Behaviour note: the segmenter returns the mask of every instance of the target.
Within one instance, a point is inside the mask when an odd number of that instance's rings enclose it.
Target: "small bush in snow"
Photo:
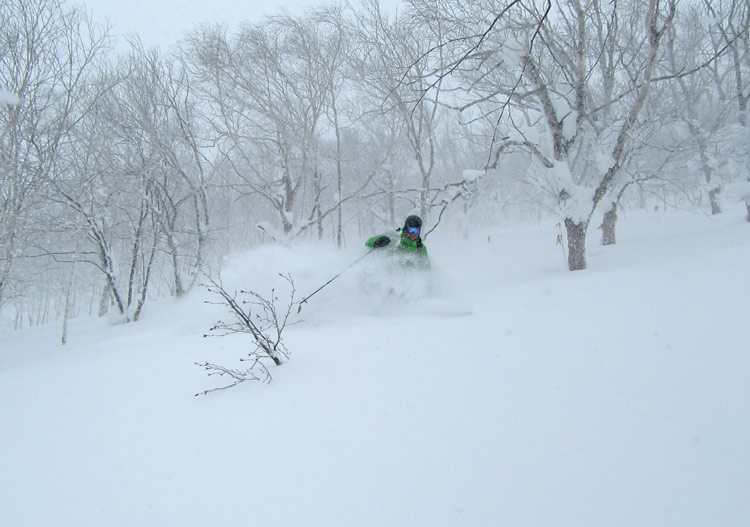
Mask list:
[[[285,307],[281,308],[277,305],[279,299],[276,295],[276,291],[272,289],[270,298],[266,298],[253,291],[242,291],[231,294],[225,289],[220,279],[214,280],[209,278],[208,290],[220,299],[211,303],[226,306],[232,318],[231,322],[218,321],[204,337],[215,336],[225,336],[238,333],[246,333],[251,335],[254,348],[247,357],[239,360],[250,363],[249,368],[231,368],[207,362],[196,364],[209,372],[209,376],[213,375],[226,376],[232,379],[231,383],[225,386],[207,390],[195,395],[204,395],[211,392],[226,389],[247,381],[259,381],[269,383],[272,379],[267,364],[281,365],[284,360],[290,356],[282,338],[283,329],[292,324],[289,319],[293,311],[295,291],[294,283],[290,275],[279,275],[290,284],[290,297]]]

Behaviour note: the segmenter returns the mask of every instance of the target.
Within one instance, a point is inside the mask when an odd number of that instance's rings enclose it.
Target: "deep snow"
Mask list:
[[[617,247],[599,247],[595,228],[589,234],[589,270],[567,273],[552,219],[540,225],[471,226],[469,239],[436,231],[428,242],[434,270],[407,282],[381,272],[377,253],[365,259],[304,304],[303,322],[285,331],[292,358],[274,371],[271,385],[249,383],[197,398],[193,394],[222,384],[193,364],[204,361],[234,366],[250,344],[246,335],[207,339],[201,337],[224,312],[219,306],[205,304],[206,290],[198,289],[179,302],[154,302],[139,323],[111,327],[102,319],[73,320],[67,347],[59,346],[59,324],[0,334],[0,526],[245,526],[249,525],[404,526],[745,526],[750,518],[750,383],[748,346],[750,230],[738,205],[719,217],[672,211],[660,214],[629,211],[620,218]],[[222,277],[227,288],[253,288],[264,294],[288,271],[295,279],[299,300],[366,252],[354,243],[343,252],[324,245],[266,247],[227,259]]]

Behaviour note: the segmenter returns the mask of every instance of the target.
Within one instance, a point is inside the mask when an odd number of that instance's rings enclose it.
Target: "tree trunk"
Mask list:
[[[708,192],[710,202],[712,215],[722,214],[722,210],[719,198],[720,194],[720,188],[716,187]]]
[[[750,222],[750,199],[746,199],[745,202],[747,210],[747,219],[746,217],[747,222]]]
[[[570,218],[565,218],[565,223],[568,241],[568,264],[569,270],[573,271],[586,269],[586,252],[585,248],[586,234],[588,223],[587,221],[575,222]]]
[[[331,108],[333,113],[333,117],[336,142],[336,168],[337,190],[337,195],[338,207],[336,213],[336,241],[338,249],[343,247],[343,229],[342,194],[343,181],[342,166],[342,153],[341,136],[338,118],[336,102],[336,96],[331,96]]]
[[[602,245],[606,246],[608,245],[616,245],[616,233],[617,211],[617,203],[612,203],[611,209],[605,213],[601,227],[602,231]]]
[[[387,203],[388,223],[391,225],[398,225],[395,214],[395,195],[394,190],[395,186],[394,175],[389,171],[387,179]]]
[[[140,297],[138,300],[136,309],[133,317],[133,321],[138,321],[147,297],[147,292],[157,246],[158,242],[158,237],[154,235],[151,248],[149,260],[144,271],[144,275],[140,293]]]
[[[71,305],[71,291],[72,287],[69,286],[66,291],[64,308],[63,313],[62,327],[61,336],[61,345],[67,345],[68,326],[68,322],[72,310]]]
[[[174,288],[173,293],[175,297],[180,298],[184,296],[185,290],[180,271],[180,267],[178,249],[173,235],[174,229],[174,222],[172,221],[170,226],[170,230],[166,233],[166,240],[169,250],[173,271]]]
[[[15,255],[15,246],[14,242],[15,238],[15,234],[13,230],[15,227],[11,225],[10,228],[6,228],[6,232],[11,233],[7,240],[7,244],[4,253],[4,264],[0,276],[0,306],[1,308],[5,299],[5,291],[8,285]]]
[[[68,328],[68,321],[71,316],[73,300],[73,288],[76,281],[76,272],[78,259],[81,249],[81,242],[79,241],[76,247],[76,252],[73,261],[71,270],[66,287],[64,305],[62,327],[61,342],[62,346],[67,344]]]
[[[111,281],[107,280],[101,294],[99,306],[98,315],[100,317],[106,316],[109,308],[111,304],[111,296],[112,290]]]

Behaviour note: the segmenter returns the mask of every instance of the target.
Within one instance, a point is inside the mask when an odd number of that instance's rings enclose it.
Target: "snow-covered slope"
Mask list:
[[[368,257],[314,296],[302,309],[303,323],[287,328],[286,341],[293,358],[273,372],[272,384],[246,384],[198,398],[192,394],[222,384],[193,364],[204,361],[234,366],[251,345],[246,335],[206,339],[200,337],[224,313],[219,306],[205,304],[206,290],[197,290],[182,301],[153,303],[140,323],[110,327],[99,318],[72,322],[68,346],[61,347],[56,324],[0,336],[0,526],[245,526],[249,525],[404,526],[666,526],[741,526],[750,518],[747,490],[750,486],[750,356],[748,350],[750,230],[741,207],[717,217],[671,212],[657,216],[630,211],[620,219],[617,247],[599,247],[592,229],[588,271],[565,272],[555,226],[475,227],[467,240],[437,233],[427,241],[434,266],[430,277],[407,281],[397,273],[383,271],[377,254]],[[293,275],[300,299],[365,253],[359,246],[339,252],[327,246],[266,247],[228,260],[222,277],[227,288],[251,288],[266,294],[285,272]]]

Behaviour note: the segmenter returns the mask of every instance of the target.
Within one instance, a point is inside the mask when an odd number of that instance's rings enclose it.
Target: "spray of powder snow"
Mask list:
[[[225,289],[229,291],[251,290],[269,299],[272,292],[279,300],[280,305],[288,301],[292,288],[282,275],[290,275],[294,282],[296,302],[304,301],[299,317],[307,324],[344,323],[358,317],[375,316],[381,317],[429,314],[457,315],[468,314],[471,310],[467,300],[455,296],[439,265],[434,264],[431,270],[421,270],[402,265],[394,255],[376,250],[367,255],[367,248],[337,249],[329,244],[303,244],[290,247],[278,244],[272,244],[229,257],[224,262],[221,278]]]

